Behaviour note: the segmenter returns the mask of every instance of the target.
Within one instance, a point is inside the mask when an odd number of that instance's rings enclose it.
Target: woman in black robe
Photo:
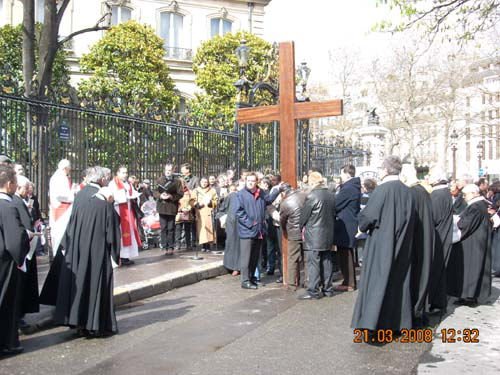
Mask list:
[[[479,194],[479,188],[475,185],[467,185],[463,190],[468,206],[461,215],[460,219],[457,224],[461,234],[460,241],[453,246],[447,269],[448,295],[459,298],[457,303],[473,306],[479,303],[484,303],[491,293],[491,224],[488,212],[488,203]]]
[[[55,320],[59,324],[78,328],[82,334],[98,336],[112,334],[118,331],[113,302],[113,272],[111,258],[117,263],[119,262],[120,238],[119,220],[112,204],[107,201],[108,197],[97,193],[86,205],[80,206],[74,215],[73,220],[63,239],[62,244],[66,250],[65,261],[61,270],[55,316]]]

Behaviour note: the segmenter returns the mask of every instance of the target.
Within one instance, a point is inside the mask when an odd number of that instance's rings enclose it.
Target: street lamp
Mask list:
[[[483,142],[481,141],[477,144],[477,148],[478,166],[478,174],[480,174],[480,172],[482,165],[482,160],[484,148]]]
[[[297,70],[297,74],[299,78],[299,84],[302,88],[300,95],[301,96],[300,101],[306,101],[307,99],[307,95],[306,93],[308,80],[311,72],[311,69],[307,66],[307,62],[303,61]]]
[[[458,135],[454,129],[452,133],[450,136],[451,140],[452,160],[452,179],[455,180],[456,178],[456,159],[457,143]]]

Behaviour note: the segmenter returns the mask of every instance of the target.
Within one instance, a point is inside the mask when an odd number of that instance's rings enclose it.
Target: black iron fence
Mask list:
[[[280,170],[279,123],[236,126],[228,130],[210,123],[193,124],[192,121],[175,119],[168,122],[164,122],[43,102],[21,98],[0,95],[0,154],[6,154],[25,167],[28,176],[36,185],[42,208],[46,213],[48,205],[48,184],[50,176],[56,169],[59,160],[66,158],[71,160],[73,169],[72,177],[75,182],[80,181],[84,170],[90,165],[100,165],[115,169],[121,165],[127,165],[130,174],[142,179],[147,178],[154,180],[161,175],[164,165],[168,160],[178,167],[183,163],[190,163],[196,175],[218,174],[232,168],[238,173],[243,169],[266,171]],[[340,168],[347,163],[361,164],[363,160],[361,151],[345,148],[339,149],[331,145],[316,144],[312,142],[307,121],[298,123],[299,176],[312,168],[320,169],[326,176],[338,175]]]

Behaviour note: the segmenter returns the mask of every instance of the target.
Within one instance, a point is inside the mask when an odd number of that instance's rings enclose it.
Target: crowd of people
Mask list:
[[[289,290],[306,289],[297,297],[302,300],[313,300],[359,289],[352,320],[352,327],[373,333],[380,329],[398,330],[426,326],[430,314],[444,314],[450,296],[456,298],[455,303],[474,307],[491,294],[491,276],[500,276],[500,181],[488,185],[486,178],[475,182],[469,175],[452,182],[436,167],[420,181],[413,165],[403,165],[397,156],[385,158],[378,181],[356,177],[356,168],[349,164],[341,169],[339,184],[329,184],[320,171],[311,169],[295,189],[277,174],[243,171],[238,179],[231,169],[218,176],[195,177],[189,164],[183,164],[176,175],[174,165],[168,163],[153,185],[148,178],[141,182],[134,176],[129,176],[126,165],[118,167],[113,177],[110,169],[98,166],[87,168],[79,184],[71,182],[71,161],[61,160],[49,184],[49,216],[50,238],[44,238],[44,225],[32,183],[24,176],[24,168],[4,156],[0,157],[0,349],[3,355],[22,352],[17,331],[24,325],[23,314],[39,311],[39,304],[55,305],[55,322],[77,329],[80,336],[100,337],[118,333],[113,301],[113,268],[131,266],[147,238],[141,225],[146,206],[153,206],[160,225],[159,245],[167,257],[184,250],[216,251],[223,246],[223,264],[234,277],[239,277],[243,289],[257,289],[262,285],[261,274],[272,276],[279,270],[278,283],[284,283]],[[53,261],[39,296],[36,255],[43,255],[47,244],[52,249]],[[283,271],[282,238],[287,242],[287,269]],[[333,287],[334,275],[339,267],[343,282]],[[360,267],[362,272],[358,283],[355,271]]]

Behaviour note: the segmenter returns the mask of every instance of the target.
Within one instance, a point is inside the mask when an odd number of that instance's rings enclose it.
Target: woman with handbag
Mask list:
[[[215,190],[209,186],[209,180],[204,176],[200,181],[200,186],[193,191],[194,195],[194,204],[196,215],[196,224],[197,236],[199,243],[202,247],[201,252],[209,252],[211,244],[215,243],[216,239],[215,230],[212,218],[212,211],[217,207],[217,194]]]

